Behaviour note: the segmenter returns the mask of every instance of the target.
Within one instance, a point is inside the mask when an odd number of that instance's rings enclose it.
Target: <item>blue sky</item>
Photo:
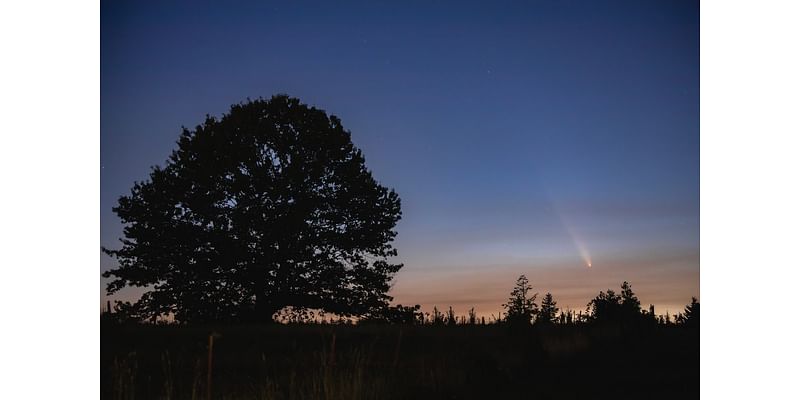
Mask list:
[[[398,302],[466,308],[472,303],[481,313],[497,312],[518,275],[525,272],[538,292],[551,291],[564,307],[582,308],[596,292],[630,280],[642,301],[673,312],[699,293],[699,5],[697,1],[398,2],[390,6],[370,2],[229,2],[103,2],[101,19],[101,245],[114,248],[122,227],[110,207],[138,180],[146,179],[151,165],[164,165],[182,126],[193,127],[207,114],[221,115],[235,102],[284,92],[340,117],[378,180],[401,194],[404,215],[396,242],[404,268],[397,276],[393,292]],[[591,256],[592,268],[587,268],[579,250],[582,245]],[[102,271],[115,263],[101,255]],[[127,291],[114,298],[136,297],[137,291]]]

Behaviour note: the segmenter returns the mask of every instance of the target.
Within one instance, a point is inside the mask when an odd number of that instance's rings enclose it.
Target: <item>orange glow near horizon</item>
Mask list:
[[[517,277],[523,274],[530,280],[534,293],[538,293],[537,303],[548,292],[552,293],[560,310],[586,311],[587,303],[599,293],[608,289],[619,292],[622,281],[630,282],[644,309],[653,304],[658,314],[682,312],[684,306],[690,302],[692,295],[700,299],[699,274],[699,254],[692,252],[678,255],[643,254],[625,259],[608,259],[603,262],[604,268],[594,269],[590,260],[584,268],[566,261],[549,264],[528,263],[466,267],[452,267],[416,268],[412,264],[400,271],[390,292],[394,299],[392,303],[407,305],[420,304],[423,311],[430,312],[435,305],[441,312],[451,306],[458,315],[466,314],[473,306],[478,316],[485,316],[487,320],[501,312]],[[592,268],[592,274],[585,273],[585,268]]]
[[[524,274],[530,280],[534,293],[538,293],[537,302],[548,292],[552,293],[560,310],[568,310],[585,312],[587,303],[599,293],[608,289],[618,292],[623,281],[630,282],[644,309],[653,303],[657,314],[669,313],[673,315],[682,311],[684,306],[690,302],[692,296],[700,298],[699,271],[699,253],[691,251],[680,254],[668,253],[652,253],[623,258],[611,258],[604,255],[603,268],[593,269],[590,274],[570,260],[551,263],[526,262],[503,264],[484,264],[423,267],[419,262],[408,262],[395,278],[394,285],[389,293],[394,298],[392,304],[414,305],[419,304],[424,312],[430,313],[436,307],[443,312],[452,306],[457,315],[466,315],[472,307],[477,315],[491,321],[503,311],[502,304],[506,302],[518,276]],[[127,288],[115,296],[107,297],[101,289],[101,307],[105,306],[107,300],[135,301],[141,294],[142,288]]]

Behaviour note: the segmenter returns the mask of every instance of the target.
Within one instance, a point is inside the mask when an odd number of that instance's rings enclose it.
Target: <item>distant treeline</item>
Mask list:
[[[681,313],[656,315],[652,303],[647,309],[643,309],[640,302],[627,281],[623,282],[619,294],[611,289],[601,292],[588,303],[585,310],[561,310],[551,293],[546,293],[538,303],[538,293],[530,294],[532,287],[525,275],[520,275],[506,303],[502,305],[504,311],[491,315],[490,320],[476,314],[474,307],[469,309],[466,315],[456,313],[452,307],[441,311],[436,305],[431,312],[423,312],[420,305],[406,306],[400,304],[381,308],[361,318],[326,314],[315,310],[286,308],[275,315],[275,320],[282,323],[327,324],[393,324],[447,326],[505,324],[517,327],[531,325],[567,325],[601,323],[612,323],[631,326],[656,325],[680,325],[688,327],[699,327],[700,319],[700,304],[694,296]],[[120,323],[143,322],[129,317],[125,310],[126,303],[119,302],[112,308],[109,301],[107,306],[102,310],[101,317],[104,322]],[[170,318],[149,321],[153,323],[174,323]]]
[[[432,313],[422,312],[419,305],[411,306],[396,305],[383,309],[378,313],[362,320],[360,322],[453,326],[458,325],[482,325],[503,323],[516,326],[533,325],[605,323],[617,323],[625,325],[641,325],[645,324],[666,325],[678,324],[686,326],[699,327],[700,315],[700,305],[696,298],[692,297],[690,302],[681,313],[674,315],[668,313],[660,315],[655,314],[654,305],[650,304],[648,309],[643,309],[629,282],[623,282],[619,293],[609,289],[600,293],[588,303],[585,311],[564,310],[558,309],[557,302],[549,291],[543,296],[541,302],[537,303],[538,293],[530,294],[532,287],[523,274],[518,280],[507,302],[503,304],[504,312],[491,316],[491,320],[477,316],[473,307],[464,315],[457,315],[451,306],[445,312],[434,306]],[[327,323],[342,322],[335,319],[327,319]]]

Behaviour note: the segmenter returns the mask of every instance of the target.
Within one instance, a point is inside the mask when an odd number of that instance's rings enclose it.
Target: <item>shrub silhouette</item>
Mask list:
[[[177,321],[192,322],[235,320],[271,321],[274,313],[286,307],[317,309],[344,315],[363,315],[386,306],[391,299],[387,294],[391,278],[402,267],[387,260],[397,252],[393,247],[394,228],[401,215],[399,195],[377,183],[365,165],[365,159],[338,118],[284,95],[234,105],[220,120],[210,116],[193,130],[184,129],[165,167],[153,167],[148,180],[135,183],[129,195],[120,198],[114,210],[125,226],[121,249],[103,251],[118,260],[119,266],[102,275],[113,279],[106,289],[110,295],[129,285],[149,289],[128,310],[131,315],[147,318],[171,314]]]
[[[444,325],[445,321],[444,315],[440,312],[436,306],[434,306],[433,310],[432,319],[431,323],[434,325]]]
[[[411,325],[416,324],[420,324],[424,322],[424,317],[420,310],[421,306],[420,305],[408,306],[399,305],[385,307],[373,312],[360,322],[371,323],[380,323],[403,324]]]
[[[457,319],[454,311],[452,307],[450,306],[447,313],[446,322],[448,326],[455,326],[457,323]]]

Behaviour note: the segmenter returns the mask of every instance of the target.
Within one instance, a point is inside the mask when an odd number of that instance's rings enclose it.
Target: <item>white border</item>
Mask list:
[[[0,106],[4,122],[0,137],[0,230],[2,281],[0,295],[2,355],[0,359],[0,398],[99,398],[99,331],[97,306],[99,217],[99,2],[44,1],[40,2],[5,2],[0,5]],[[702,3],[701,237],[702,331],[702,394],[709,398],[797,398],[796,365],[800,355],[794,311],[797,301],[800,211],[800,166],[799,119],[800,63],[798,47],[800,6],[790,1],[706,1]]]
[[[800,144],[798,140],[800,109],[797,96],[800,91],[800,24],[800,4],[790,1],[725,1],[702,1],[701,21],[701,287],[703,312],[701,320],[701,394],[708,398],[732,398],[753,399],[798,398],[797,363],[800,358],[795,310],[800,297],[798,226],[800,222]]]
[[[99,1],[20,1],[0,3],[0,111],[3,121],[0,137],[0,265],[2,272],[0,291],[1,346],[0,355],[0,399],[99,398],[99,325],[96,288],[99,280],[99,97],[100,51]]]

